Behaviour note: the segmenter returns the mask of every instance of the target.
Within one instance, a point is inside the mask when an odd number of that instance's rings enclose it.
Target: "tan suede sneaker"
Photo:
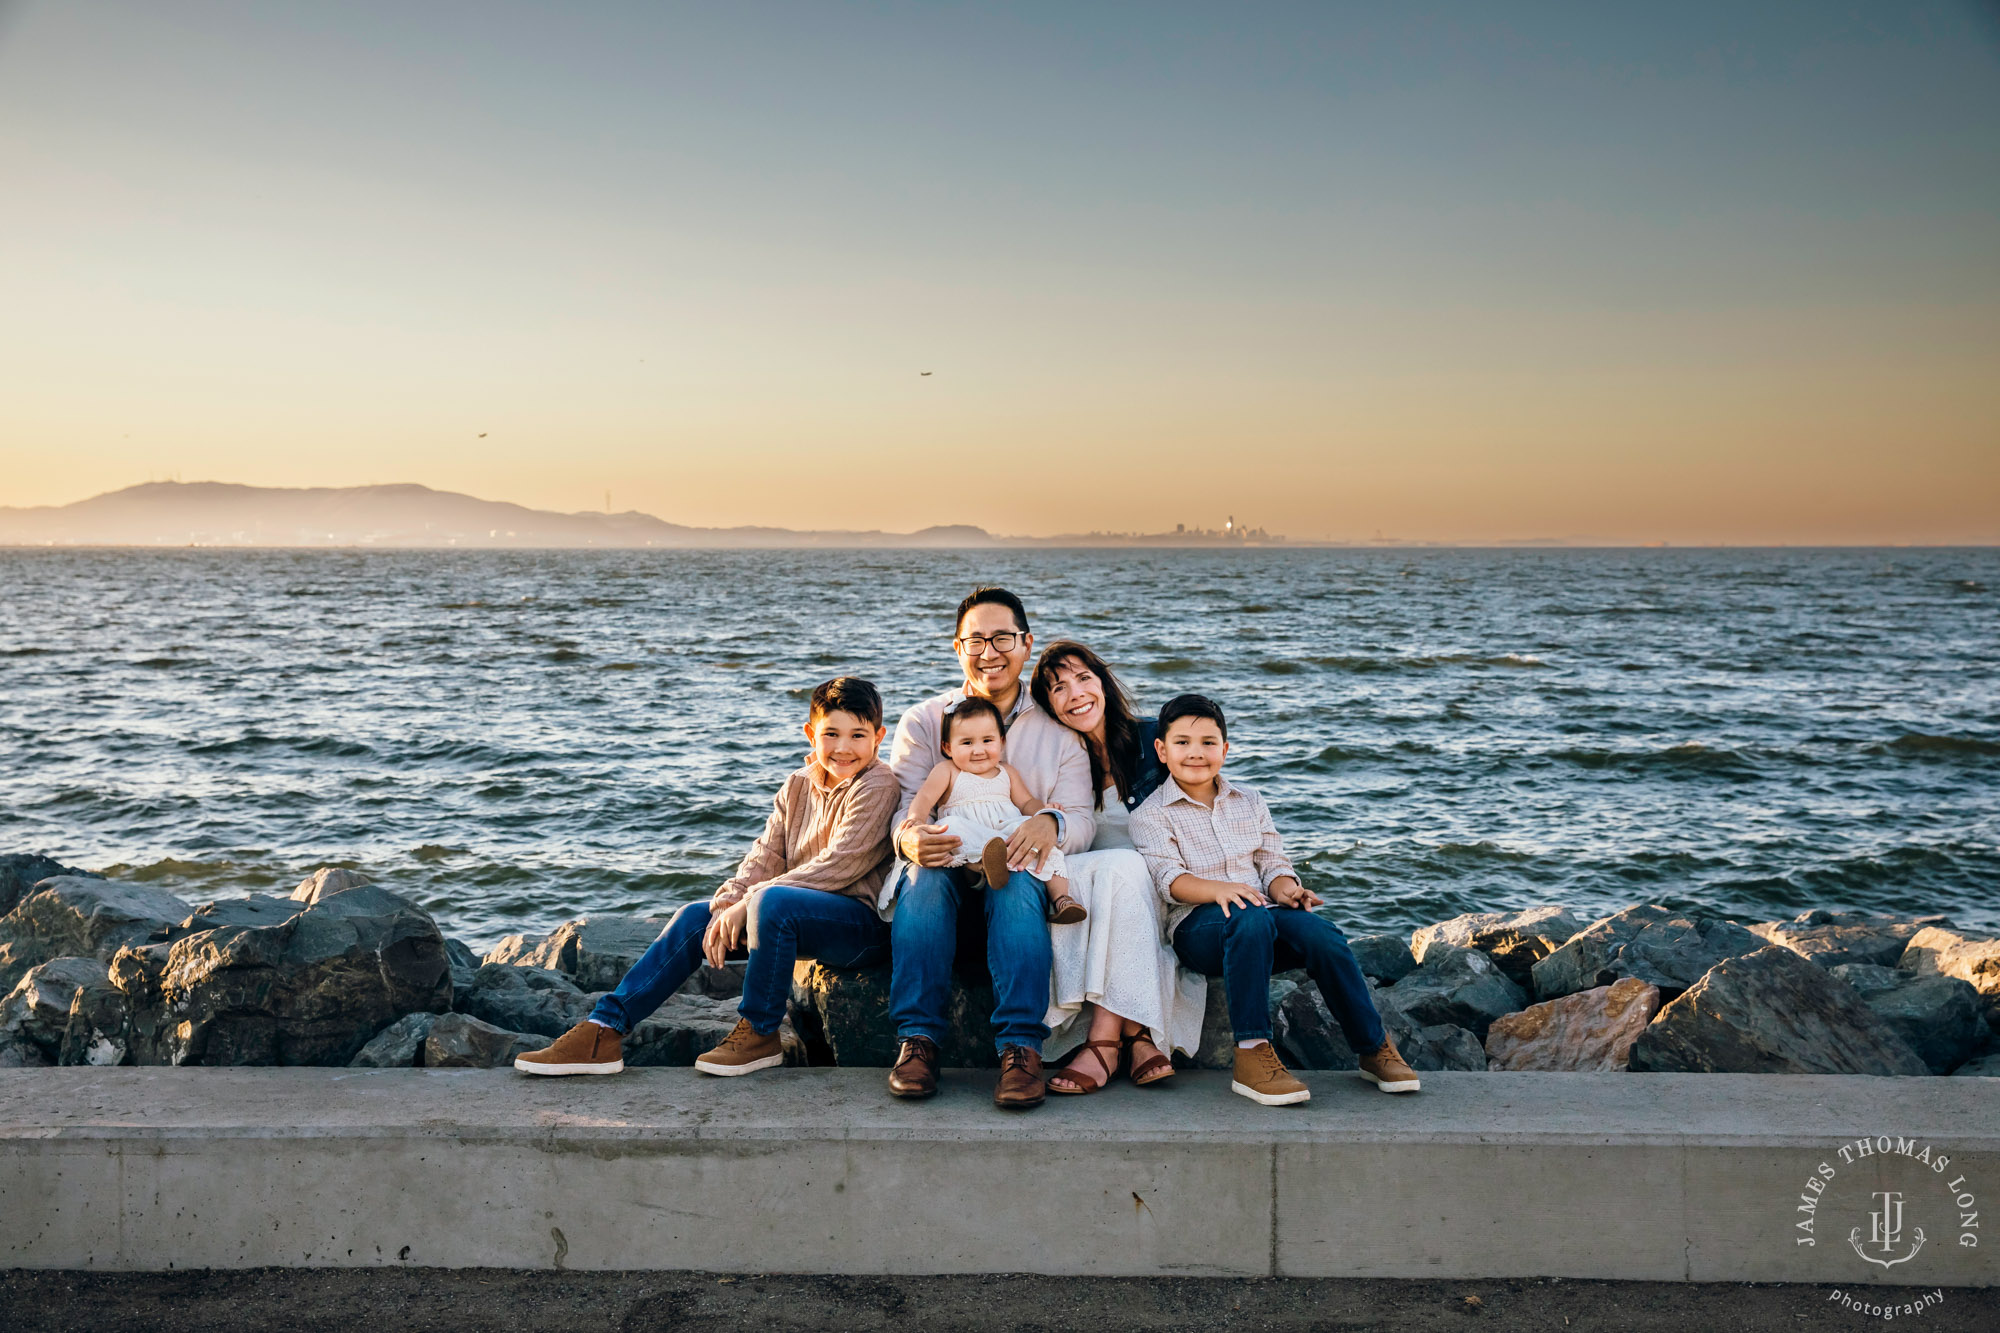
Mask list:
[[[1306,1103],[1311,1098],[1310,1090],[1286,1069],[1271,1043],[1267,1041],[1247,1049],[1239,1047],[1235,1050],[1232,1090],[1263,1105],[1274,1106]]]
[[[1383,1045],[1375,1051],[1358,1057],[1358,1074],[1373,1083],[1384,1093],[1412,1093],[1420,1090],[1420,1081],[1417,1074],[1400,1055],[1392,1039],[1386,1036]]]
[[[709,1074],[727,1077],[743,1075],[782,1065],[784,1058],[781,1037],[775,1032],[767,1036],[758,1034],[746,1019],[740,1019],[727,1037],[716,1047],[694,1060],[694,1068]]]
[[[546,1048],[517,1056],[513,1066],[521,1072],[540,1075],[599,1075],[620,1073],[624,1067],[621,1035],[608,1027],[586,1020],[571,1029]]]

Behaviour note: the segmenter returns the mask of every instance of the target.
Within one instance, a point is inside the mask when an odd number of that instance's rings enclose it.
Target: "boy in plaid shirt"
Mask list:
[[[1345,937],[1331,922],[1310,911],[1323,901],[1299,882],[1262,796],[1221,776],[1228,749],[1226,720],[1219,705],[1200,695],[1184,694],[1161,709],[1156,750],[1171,777],[1131,815],[1130,833],[1168,906],[1166,932],[1183,964],[1207,976],[1223,978],[1236,1045],[1232,1090],[1266,1106],[1308,1102],[1311,1091],[1285,1068],[1271,1044],[1269,985],[1273,971],[1305,967],[1358,1055],[1360,1074],[1386,1093],[1417,1092],[1421,1084],[1387,1035]]]

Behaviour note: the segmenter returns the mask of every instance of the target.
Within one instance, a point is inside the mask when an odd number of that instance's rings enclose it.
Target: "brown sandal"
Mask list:
[[[1111,1078],[1115,1078],[1122,1063],[1122,1042],[1115,1040],[1087,1041],[1079,1051],[1106,1047],[1115,1053],[1112,1059],[1107,1060],[1100,1054],[1098,1058],[1106,1067],[1108,1074],[1104,1080],[1100,1080],[1066,1063],[1051,1075],[1061,1075],[1079,1086],[1066,1088],[1049,1083],[1048,1090],[1057,1094],[1084,1095],[1097,1092],[1107,1085]],[[1074,1061],[1077,1055],[1073,1054],[1069,1060]]]
[[[1069,894],[1060,894],[1048,904],[1047,919],[1050,923],[1064,925],[1075,924],[1087,919],[1087,910]]]
[[[1135,1043],[1143,1037],[1158,1050],[1157,1044],[1147,1035],[1142,1032],[1121,1037],[1121,1062],[1131,1065],[1129,1075],[1134,1085],[1143,1086],[1172,1077],[1174,1073],[1171,1057],[1164,1053],[1158,1053],[1141,1064],[1134,1063],[1136,1059]]]

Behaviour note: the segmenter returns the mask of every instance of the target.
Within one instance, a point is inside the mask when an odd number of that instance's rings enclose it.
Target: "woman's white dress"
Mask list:
[[[1113,785],[1105,791],[1091,850],[1068,857],[1069,893],[1089,912],[1085,922],[1051,928],[1053,963],[1050,1008],[1045,1019],[1053,1031],[1042,1047],[1045,1060],[1061,1057],[1085,1041],[1089,1030],[1081,1007],[1095,1003],[1145,1026],[1162,1050],[1192,1053],[1199,1047],[1208,979],[1183,967],[1163,940],[1164,907],[1143,861],[1133,847],[1129,832],[1129,813]]]

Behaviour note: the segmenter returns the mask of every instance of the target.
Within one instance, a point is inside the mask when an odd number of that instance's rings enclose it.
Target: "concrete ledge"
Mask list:
[[[954,1072],[937,1100],[909,1105],[886,1097],[880,1070],[797,1069],[725,1081],[678,1069],[637,1070],[612,1079],[530,1080],[506,1070],[66,1069],[0,1071],[0,1267],[122,1270],[367,1265],[842,1273],[1040,1273],[1430,1277],[1549,1276],[1662,1280],[1995,1285],[2000,1241],[1962,1218],[2000,1202],[2000,1086],[1995,1080],[1432,1073],[1417,1098],[1386,1098],[1350,1074],[1307,1074],[1316,1098],[1308,1107],[1267,1111],[1230,1094],[1225,1075],[1185,1074],[1159,1089],[1119,1088],[1016,1115],[990,1107],[991,1072]],[[1921,1227],[1927,1240],[1913,1258],[1886,1268],[1857,1256],[1848,1235],[1869,1236],[1876,1191],[1903,1193],[1903,1237]],[[1801,1192],[1822,1162],[1835,1170],[1814,1198],[1812,1246],[1800,1244]],[[1841,1157],[1841,1145],[1888,1135],[1890,1151]],[[1952,1160],[1941,1174],[1914,1160],[1922,1148]],[[1947,1182],[1977,1203],[1962,1212]]]

